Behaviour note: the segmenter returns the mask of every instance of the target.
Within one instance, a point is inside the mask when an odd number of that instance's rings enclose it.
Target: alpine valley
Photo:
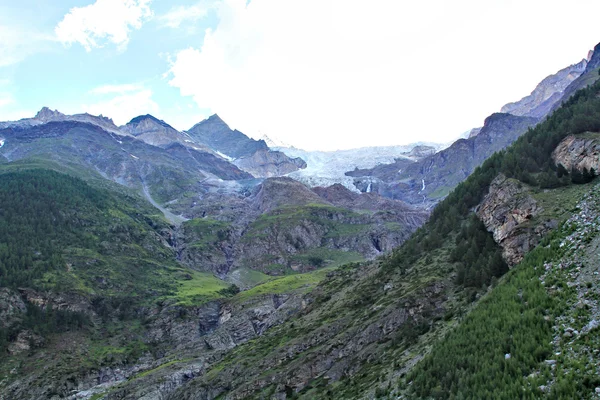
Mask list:
[[[0,399],[433,399],[598,398],[600,391],[600,187],[596,178],[600,167],[600,43],[588,57],[542,80],[528,97],[506,105],[461,139],[447,145],[427,143],[326,152],[300,150],[268,139],[255,140],[232,128],[216,114],[183,132],[150,115],[140,115],[121,127],[108,117],[85,114],[67,115],[44,107],[34,117],[0,124]]]

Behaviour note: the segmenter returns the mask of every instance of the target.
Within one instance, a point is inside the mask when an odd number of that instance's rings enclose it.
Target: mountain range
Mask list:
[[[137,399],[348,398],[594,398],[600,390],[597,347],[600,343],[600,320],[597,252],[600,247],[600,194],[597,181],[600,140],[600,43],[589,58],[544,79],[529,96],[503,107],[465,137],[448,146],[428,143],[333,152],[310,152],[253,139],[232,129],[216,114],[183,132],[150,115],[140,115],[119,128],[107,117],[86,114],[66,115],[45,107],[33,118],[0,123],[0,360],[0,399]]]

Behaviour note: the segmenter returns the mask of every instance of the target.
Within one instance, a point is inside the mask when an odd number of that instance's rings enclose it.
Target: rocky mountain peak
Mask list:
[[[147,115],[141,115],[134,118],[129,122],[126,124],[129,125],[138,124],[143,122],[146,121],[150,123],[161,125],[161,126],[167,128],[174,129],[174,128],[164,121],[157,118],[149,114],[145,114]]]
[[[207,123],[215,124],[219,125],[223,125],[228,128],[229,128],[228,124],[217,114],[215,113],[205,120],[200,123],[202,123],[206,122]]]
[[[44,106],[36,115],[34,118],[39,120],[43,122],[46,122],[62,118],[66,117],[64,116],[66,115],[62,113],[57,110],[52,110],[48,107]]]
[[[588,57],[588,62],[587,69],[588,71],[596,68],[600,67],[600,43],[598,43],[594,48],[594,49],[589,52]]]

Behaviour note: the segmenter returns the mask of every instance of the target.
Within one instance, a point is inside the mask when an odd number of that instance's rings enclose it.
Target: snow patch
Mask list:
[[[422,179],[422,187],[421,191],[424,191],[426,187],[424,179]]]
[[[0,148],[4,146],[5,142],[5,139],[0,139]]]
[[[135,156],[132,154],[129,155],[134,159],[138,160],[140,158],[136,156]]]
[[[220,156],[228,161],[232,161],[235,159],[219,151],[215,150],[216,153]]]
[[[367,187],[366,192],[367,193],[371,193],[372,184],[370,181]]]

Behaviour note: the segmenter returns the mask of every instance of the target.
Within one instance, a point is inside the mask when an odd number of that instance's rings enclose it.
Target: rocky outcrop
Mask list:
[[[77,294],[64,292],[59,293],[43,292],[28,288],[24,288],[20,289],[21,295],[30,303],[43,309],[49,308],[55,310],[67,311],[77,313],[82,313],[92,317],[95,314],[88,298]]]
[[[17,292],[7,288],[0,288],[0,328],[8,328],[21,321],[22,318],[26,311],[26,306],[21,297]]]
[[[294,158],[290,158],[282,152],[278,151],[264,150],[257,150],[254,154],[236,159],[233,163],[240,168],[256,177],[266,178],[282,176],[295,171],[306,168],[307,165],[305,161],[298,157]]]
[[[557,226],[557,221],[545,221],[536,225],[530,222],[542,211],[535,199],[530,194],[530,189],[522,183],[514,179],[510,179],[501,174],[490,183],[489,192],[478,207],[476,214],[484,224],[488,231],[492,232],[494,239],[503,249],[503,257],[510,267],[520,262],[526,253],[537,245],[545,233]]]
[[[565,137],[552,153],[552,158],[556,165],[562,165],[567,171],[576,170],[581,172],[594,170],[597,176],[600,170],[600,134],[587,133],[589,134],[571,135]]]
[[[588,63],[588,59],[582,59],[579,63],[571,65],[547,77],[538,84],[531,94],[516,102],[506,104],[502,107],[501,112],[521,116],[528,116],[538,118],[543,118],[562,97],[565,89],[585,71]]]
[[[8,352],[12,355],[19,354],[31,350],[31,349],[41,347],[45,342],[44,338],[40,336],[29,330],[24,330],[19,332],[15,340],[10,343],[8,347]]]

